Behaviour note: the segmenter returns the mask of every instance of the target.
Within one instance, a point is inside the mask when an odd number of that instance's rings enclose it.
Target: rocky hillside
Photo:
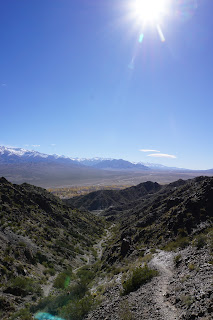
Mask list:
[[[186,181],[180,180],[162,187],[156,183],[148,182],[123,190],[95,192],[75,199],[76,203],[62,201],[43,189],[26,184],[15,185],[2,178],[0,180],[0,269],[1,275],[0,298],[0,314],[2,319],[19,320],[45,319],[58,320],[97,320],[101,319],[116,320],[173,320],[212,319],[213,311],[212,299],[213,251],[213,178],[201,177]],[[90,212],[74,209],[78,207],[91,209],[101,209],[102,218]],[[105,217],[110,222],[103,222]]]
[[[106,216],[108,220],[119,221],[120,225],[116,244],[108,254],[109,260],[115,261],[121,253],[122,244],[124,240],[127,242],[126,246],[131,252],[138,245],[145,245],[151,247],[155,247],[172,246],[174,241],[174,247],[177,240],[183,246],[187,244],[196,232],[200,232],[211,226],[213,221],[213,178],[205,177],[200,177],[186,181],[181,180],[163,187],[157,192],[152,195],[147,196],[130,203],[106,209],[102,214]]]
[[[124,263],[120,262],[119,266],[113,269],[107,283],[104,288],[103,299],[100,305],[85,318],[87,320],[97,320],[101,319],[114,320],[136,320],[140,319],[147,320],[189,320],[193,319],[200,320],[211,320],[213,315],[213,304],[212,281],[213,270],[212,265],[212,255],[210,245],[210,237],[201,248],[195,244],[191,245],[184,249],[180,249],[170,252],[162,250],[146,250],[143,256],[136,257],[132,256]],[[140,286],[136,290],[132,290],[128,295],[122,295],[123,285],[126,278],[130,278],[132,273],[139,268],[143,269],[146,262],[150,268],[158,271],[158,275]]]
[[[142,198],[148,195],[148,194],[152,194],[160,190],[161,186],[157,183],[150,182],[146,182],[140,184],[136,186],[130,187],[123,190],[101,190],[89,193],[89,194],[72,198],[64,201],[66,204],[76,208],[90,210],[90,211],[97,210],[101,210],[106,209],[110,207],[115,206],[115,207],[125,205],[134,201]]]
[[[81,212],[78,210],[73,210],[65,205],[61,200],[45,190],[28,184],[16,185],[9,182],[4,178],[0,178],[0,183],[0,291],[0,305],[4,312],[14,310],[26,301],[32,300],[36,300],[42,293],[41,285],[46,276],[55,274],[65,268],[77,266],[82,264],[85,256],[103,231],[103,221],[87,212]],[[19,286],[14,284],[15,279],[20,277],[21,281],[28,281],[30,286],[35,288],[31,291],[24,286]]]
[[[152,195],[148,195],[136,201],[103,211],[107,218],[114,221],[116,225],[116,231],[102,257],[103,269],[110,273],[109,284],[105,286],[103,303],[88,315],[86,319],[90,320],[107,319],[112,320],[116,319],[173,320],[181,319],[186,320],[197,319],[210,320],[213,316],[213,297],[212,293],[213,259],[213,178],[200,177],[189,181],[179,181],[163,187],[157,192]],[[149,281],[143,281],[143,285],[137,285],[141,282],[139,271],[144,269],[146,265],[152,270],[158,270],[158,275]],[[126,295],[121,294],[128,284],[128,291]],[[99,284],[103,283],[99,278]]]

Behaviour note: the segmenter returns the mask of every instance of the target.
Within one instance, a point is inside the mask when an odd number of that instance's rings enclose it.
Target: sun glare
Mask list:
[[[135,13],[141,21],[142,22],[157,22],[163,17],[166,12],[168,4],[168,0],[136,0],[134,6]]]

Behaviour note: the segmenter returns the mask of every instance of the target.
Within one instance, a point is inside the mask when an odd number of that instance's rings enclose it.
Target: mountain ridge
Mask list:
[[[101,168],[129,169],[134,169],[148,170],[148,168],[159,170],[159,169],[164,170],[189,170],[183,168],[169,167],[159,164],[139,162],[130,161],[122,159],[104,158],[99,157],[91,158],[77,158],[69,157],[61,155],[53,154],[47,154],[41,153],[37,151],[24,149],[22,148],[8,147],[0,146],[0,164],[3,163],[31,162],[55,162],[59,163],[60,162],[67,163],[75,165],[79,165],[97,168],[103,169]]]
[[[174,181],[180,178],[187,179],[204,174],[208,175],[212,175],[212,171],[193,171],[182,169],[178,170],[169,168],[165,169],[159,168],[152,169],[149,163],[149,167],[144,168],[143,164],[130,162],[125,160],[97,158],[80,161],[80,159],[74,159],[70,157],[43,154],[36,151],[31,151],[19,148],[0,147],[0,176],[4,176],[11,182],[21,184],[19,183],[27,182],[42,187],[50,188],[61,187],[95,185],[135,185],[149,180],[154,182],[167,183]],[[107,160],[107,168],[100,167],[105,166]]]
[[[91,211],[99,210],[103,210],[115,206],[120,206],[136,200],[141,198],[149,194],[154,193],[158,191],[162,188],[159,184],[155,182],[148,181],[135,186],[131,187],[121,190],[101,190],[92,192],[86,195],[74,197],[70,199],[63,200],[67,205],[71,205],[73,207],[79,208]]]

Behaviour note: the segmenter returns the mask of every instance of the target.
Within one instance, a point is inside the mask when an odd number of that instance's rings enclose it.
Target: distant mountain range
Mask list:
[[[74,167],[91,167],[99,169],[116,170],[150,170],[148,169],[157,170],[188,170],[172,167],[172,168],[164,166],[160,164],[147,163],[139,162],[132,162],[125,160],[121,159],[103,158],[97,158],[99,157],[89,159],[85,158],[75,158],[58,155],[55,154],[51,155],[41,153],[37,151],[27,150],[20,148],[16,148],[0,146],[0,164],[8,164],[31,163],[38,163],[40,162],[45,163],[49,163],[68,164]]]
[[[2,146],[0,146],[0,164],[6,164],[13,163],[11,164],[20,163],[28,163],[32,162],[36,163],[41,162],[48,162],[63,163],[70,164],[76,167],[77,166],[84,166],[79,161],[75,161],[68,157],[56,155],[51,155],[45,154],[35,151],[31,151],[20,148],[10,148]]]
[[[167,171],[188,171],[189,169],[173,167],[170,167],[160,164],[145,162],[132,162],[121,159],[106,158],[102,158],[97,157],[93,158],[89,158],[91,159],[83,158],[71,158],[71,159],[80,163],[84,165],[93,167],[97,168],[106,169],[112,168],[110,169],[133,169],[148,170],[150,170],[148,169],[160,171],[158,170]]]
[[[161,183],[168,183],[180,179],[188,179],[200,175],[212,175],[213,170],[203,171],[195,171],[184,169],[167,167],[159,164],[136,162],[132,162],[121,159],[99,158],[98,157],[89,159],[83,158],[75,158],[57,155],[50,155],[34,151],[27,150],[20,148],[16,148],[0,146],[0,176],[3,176],[13,183],[21,183],[25,182],[44,187],[59,187],[83,185],[134,185],[148,180]]]

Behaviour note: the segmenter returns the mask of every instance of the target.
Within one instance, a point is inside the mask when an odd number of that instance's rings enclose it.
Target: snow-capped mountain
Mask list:
[[[124,170],[136,170],[134,171],[141,170],[149,170],[149,168],[141,164],[136,163],[135,165],[134,163],[121,159],[113,159],[109,160],[104,160],[92,166],[99,169],[103,169]]]
[[[93,166],[103,161],[110,160],[114,160],[111,158],[106,158],[97,157],[93,158],[70,158],[74,161],[76,161],[84,165],[89,166]]]
[[[171,168],[161,165],[150,163],[135,163],[121,159],[98,158],[98,157],[89,159],[85,158],[74,158],[57,155],[51,155],[19,148],[6,147],[0,146],[0,176],[4,177],[10,181],[19,184],[25,182],[44,187],[59,187],[79,185],[93,185],[102,183],[103,185],[126,184],[130,185],[150,180],[156,182],[168,183],[180,179],[184,179],[193,177],[202,173],[178,168]],[[212,174],[212,171],[202,171],[206,174]]]
[[[85,158],[72,158],[73,160],[78,161],[78,162],[87,166],[88,166],[99,169],[105,169],[109,170],[110,169],[125,170],[129,169],[134,170],[148,170],[148,167],[144,165],[141,163],[136,163],[128,161],[122,159],[104,158],[97,157],[89,159]]]
[[[187,169],[174,167],[170,167],[160,164],[152,163],[142,162],[138,162],[141,164],[146,166],[147,167],[148,167],[153,170],[157,170],[168,171],[168,170],[177,171],[181,170],[181,171],[185,170],[189,170]]]
[[[168,167],[164,165],[160,164],[144,162],[136,162],[128,161],[120,159],[119,160],[111,158],[106,158],[96,157],[94,158],[71,158],[72,160],[77,161],[82,164],[84,165],[102,169],[109,168],[116,168],[114,167],[121,169],[141,169],[148,170],[146,169],[167,171],[172,170],[172,171],[187,170],[187,169],[180,168],[174,167]],[[120,160],[120,168],[119,165],[118,160],[119,162]],[[126,162],[124,165],[124,161]]]
[[[33,151],[20,148],[16,148],[0,146],[0,164],[12,164],[23,163],[27,163],[34,162],[32,163],[47,162],[51,162],[64,163],[71,164],[77,166],[81,166],[81,164],[77,161],[75,161],[68,157],[56,155],[50,155],[38,152],[39,151]]]
[[[130,170],[149,170],[147,169],[156,170],[160,170],[165,171],[172,170],[170,171],[187,170],[182,168],[168,167],[160,164],[140,162],[135,162],[127,161],[122,159],[104,158],[99,157],[89,158],[78,158],[68,157],[61,155],[55,155],[57,154],[50,155],[38,152],[39,151],[28,150],[21,148],[8,147],[0,146],[0,164],[8,164],[29,163],[52,162],[56,163],[67,164],[75,166],[84,166],[91,167],[99,169],[107,169]]]

